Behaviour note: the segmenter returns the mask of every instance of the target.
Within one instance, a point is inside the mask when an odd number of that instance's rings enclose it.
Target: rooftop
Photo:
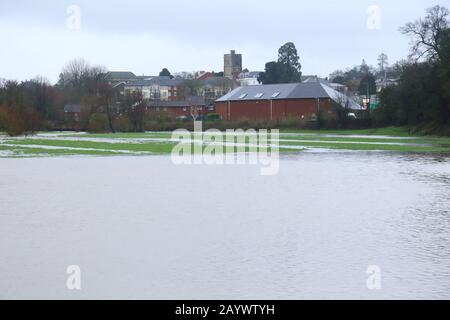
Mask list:
[[[137,78],[135,74],[131,72],[123,71],[111,71],[113,72],[109,72],[105,75],[105,79],[110,80],[128,80],[135,79]]]
[[[156,85],[163,86],[170,86],[168,87],[181,85],[184,81],[183,79],[173,78],[175,79],[170,79],[170,77],[155,77],[151,78],[147,78],[143,79],[142,78],[136,81],[129,82],[126,86],[127,87],[143,87]]]

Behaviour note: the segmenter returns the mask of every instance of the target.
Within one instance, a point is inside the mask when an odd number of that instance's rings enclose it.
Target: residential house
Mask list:
[[[165,101],[159,100],[150,100],[148,103],[148,110],[152,112],[161,113],[166,113],[174,117],[181,118],[188,118],[204,116],[208,113],[208,109],[205,103],[205,98],[196,96],[192,96],[182,100]]]
[[[239,77],[238,81],[240,82],[240,86],[247,86],[258,85],[260,84],[258,80],[259,77],[262,72],[246,72],[240,74]]]
[[[214,101],[226,94],[238,86],[236,82],[228,78],[224,77],[210,77],[206,79],[199,81],[199,87],[197,90],[197,95],[204,97],[205,101],[207,105],[213,105]]]
[[[148,78],[127,83],[124,88],[125,93],[141,91],[144,99],[149,100],[174,101],[181,100],[185,99],[185,90],[183,84],[184,80],[176,78],[177,79],[172,79],[169,77],[156,77],[152,78]]]

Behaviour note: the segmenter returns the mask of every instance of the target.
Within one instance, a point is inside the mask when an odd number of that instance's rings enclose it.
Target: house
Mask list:
[[[377,93],[379,93],[384,89],[388,87],[394,86],[398,85],[399,79],[391,79],[387,78],[385,79],[377,79],[376,81]]]
[[[204,97],[207,105],[213,105],[215,100],[219,98],[228,93],[238,85],[235,81],[225,77],[210,77],[206,79],[199,81],[199,87],[196,91],[198,96]]]
[[[142,92],[143,98],[147,100],[175,101],[184,99],[185,95],[183,82],[185,81],[182,79],[172,79],[169,77],[156,77],[152,78],[148,78],[135,81],[131,81],[124,86],[124,92],[127,93],[135,92],[139,91]]]
[[[242,120],[282,120],[293,118],[308,120],[317,120],[318,116],[329,117],[335,117],[335,106],[340,105],[352,110],[361,110],[363,109],[356,101],[337,91],[325,84],[318,81],[313,82],[285,84],[264,85],[239,87],[215,101],[215,112],[219,114],[222,118],[229,121]]]
[[[239,75],[239,81],[241,86],[245,86],[258,85],[260,84],[258,80],[259,77],[262,72],[244,72]]]
[[[148,102],[148,107],[147,109],[151,112],[161,113],[165,113],[169,114],[174,117],[181,118],[189,118],[203,116],[208,113],[208,109],[205,103],[205,98],[196,96],[192,96],[182,100],[166,101],[156,100],[152,100]]]
[[[66,121],[70,123],[79,122],[82,111],[83,113],[83,108],[81,105],[77,104],[68,104],[64,106],[64,114]]]
[[[197,77],[197,80],[205,80],[209,78],[215,77],[215,73],[213,72],[206,72],[204,73],[203,73]]]

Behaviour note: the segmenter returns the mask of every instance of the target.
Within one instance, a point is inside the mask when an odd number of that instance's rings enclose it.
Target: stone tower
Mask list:
[[[231,50],[230,54],[225,54],[224,57],[224,76],[231,79],[236,80],[241,72],[242,72],[242,55],[240,54],[236,54],[235,50]]]

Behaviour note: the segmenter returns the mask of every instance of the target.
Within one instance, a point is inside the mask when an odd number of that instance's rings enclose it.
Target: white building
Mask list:
[[[260,84],[258,80],[258,78],[261,72],[247,72],[245,73],[240,73],[238,81],[240,82],[240,86],[244,87],[247,86],[253,86],[258,85]]]

